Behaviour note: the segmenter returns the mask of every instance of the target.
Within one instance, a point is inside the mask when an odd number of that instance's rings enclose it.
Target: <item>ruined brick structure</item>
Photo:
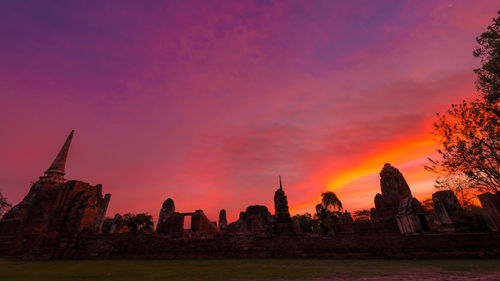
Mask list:
[[[175,212],[175,206],[174,201],[169,197],[162,205],[156,229],[156,232],[168,235],[172,237],[195,236],[205,236],[207,237],[219,233],[216,223],[209,220],[201,209],[191,213],[181,213]],[[184,231],[184,216],[191,216],[191,226],[189,231]]]
[[[115,214],[114,218],[111,225],[109,233],[111,234],[116,233],[123,233],[128,232],[130,231],[128,227],[124,222],[123,217],[119,214]]]
[[[89,259],[102,258],[143,258],[166,259],[193,258],[270,258],[274,257],[287,258],[437,258],[473,258],[500,257],[500,237],[492,233],[462,234],[420,235],[402,235],[398,233],[379,233],[363,234],[353,233],[339,234],[334,237],[304,236],[297,236],[219,235],[207,238],[196,238],[170,239],[162,234],[156,233],[129,232],[120,234],[98,234],[83,236],[69,247],[61,248],[55,252],[53,258]]]
[[[272,216],[266,206],[256,205],[248,206],[245,212],[240,212],[239,219],[235,222],[228,224],[228,232],[235,234],[253,234],[268,235],[272,232],[274,221],[274,216]]]
[[[173,213],[164,218],[163,223],[161,226],[157,227],[156,231],[173,237],[182,237],[184,233],[184,215],[176,212]]]
[[[87,183],[79,181],[68,181],[64,180],[66,159],[74,132],[72,131],[52,164],[41,178],[37,182],[33,183],[26,197],[3,216],[0,222],[0,251],[14,255],[21,253],[34,252],[40,251],[39,255],[50,255],[50,251],[58,246],[62,237],[73,237],[84,231],[98,231],[103,219],[110,195],[102,196],[102,185],[93,186]]]
[[[399,207],[400,201],[412,195],[409,187],[401,173],[397,169],[386,163],[380,173],[380,179],[381,193],[376,194],[374,201],[375,201],[376,215],[377,219],[385,223],[387,227],[396,229],[397,225],[396,218],[397,210]]]
[[[170,231],[164,231],[163,229],[165,225],[165,223],[168,217],[175,213],[175,207],[174,202],[171,198],[167,198],[169,199],[165,200],[160,211],[156,229],[157,232],[163,232],[167,233]],[[182,224],[181,229],[183,226]]]
[[[223,209],[222,209],[219,214],[219,222],[218,226],[220,231],[223,232],[227,231],[227,224],[226,211]]]
[[[196,210],[192,216],[191,219],[191,231],[203,237],[208,236],[210,236],[219,233],[216,222],[210,221],[206,216],[202,210]]]
[[[491,226],[494,231],[500,231],[500,192],[498,192],[494,194],[490,193],[485,193],[478,196],[479,200],[485,211],[490,221]]]
[[[468,229],[467,225],[468,221],[462,208],[458,200],[453,191],[449,190],[444,190],[435,192],[432,196],[434,211],[438,220],[440,232],[463,232]]]
[[[170,197],[162,203],[155,233],[130,232],[121,215],[115,214],[109,233],[100,233],[100,229],[110,200],[110,194],[102,195],[102,186],[65,180],[65,164],[73,133],[72,131],[53,163],[40,179],[32,185],[24,200],[7,212],[0,221],[0,256],[14,255],[38,259],[61,258],[163,258],[286,257],[435,257],[500,257],[500,237],[492,232],[459,233],[480,228],[470,227],[471,221],[464,214],[454,194],[449,191],[440,191],[433,194],[434,211],[426,210],[412,194],[402,174],[389,164],[385,164],[380,174],[381,193],[375,195],[375,207],[370,210],[370,220],[354,220],[348,211],[332,215],[330,234],[323,236],[295,231],[288,208],[288,201],[281,183],[274,195],[275,216],[271,214],[266,206],[252,205],[241,212],[238,220],[228,225],[225,210],[220,211],[218,224],[209,220],[202,210],[186,213],[176,212],[174,201]],[[494,230],[498,231],[500,222],[500,194],[481,194],[479,198],[485,210],[489,214]],[[185,216],[192,216],[190,229],[184,229]]]
[[[101,230],[104,219],[111,196],[111,194],[105,194],[104,199],[99,211],[98,218],[95,225],[94,229],[95,231],[99,231]]]
[[[294,229],[293,224],[291,219],[288,207],[288,203],[287,198],[282,187],[281,176],[279,178],[279,189],[275,193],[274,197],[275,215],[274,230],[273,228],[274,233],[279,235],[288,234],[294,234]]]
[[[430,230],[426,212],[418,200],[412,196],[411,191],[405,179],[398,169],[386,163],[380,173],[380,184],[382,194],[375,195],[375,210],[370,213],[375,216],[372,221],[383,223],[387,229],[391,229],[404,234],[413,233],[418,233]]]
[[[397,223],[401,233],[418,233],[427,232],[431,231],[427,217],[427,212],[420,202],[415,198],[410,196],[402,200],[399,205],[398,210],[396,217]]]

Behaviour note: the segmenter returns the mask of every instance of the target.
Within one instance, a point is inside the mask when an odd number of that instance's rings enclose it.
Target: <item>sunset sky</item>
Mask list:
[[[203,209],[210,219],[216,220],[220,209],[226,209],[231,222],[249,205],[264,204],[273,212],[273,196],[281,174],[292,214],[313,211],[322,191],[331,190],[337,193],[346,209],[351,211],[373,207],[373,197],[380,191],[378,174],[386,161],[401,170],[417,199],[426,199],[433,191],[433,175],[422,169],[436,148],[431,134],[435,113],[444,111],[450,104],[475,94],[473,69],[481,63],[472,56],[476,36],[486,29],[500,7],[498,1],[263,1],[151,1],[13,1],[1,1],[0,10],[0,191],[15,205],[28,193],[30,182],[38,179],[49,166],[71,130],[76,130],[66,168],[67,178],[103,185],[103,192],[113,194],[107,213],[147,212],[157,217],[162,203],[168,196],[174,199],[177,210],[184,212]]]

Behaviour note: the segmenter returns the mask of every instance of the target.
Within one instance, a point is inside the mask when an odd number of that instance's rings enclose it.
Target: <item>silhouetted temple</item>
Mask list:
[[[23,200],[4,215],[0,221],[0,256],[19,256],[37,259],[62,258],[139,258],[270,257],[448,257],[500,257],[500,238],[498,234],[500,222],[500,194],[485,193],[478,197],[489,220],[487,222],[479,215],[467,215],[452,191],[439,191],[432,195],[433,208],[427,210],[412,194],[409,186],[400,170],[386,163],[380,173],[381,192],[374,197],[375,208],[371,209],[369,218],[354,220],[349,212],[330,214],[330,233],[319,233],[318,228],[306,233],[296,232],[288,207],[288,201],[279,176],[279,187],[274,194],[274,216],[265,205],[252,205],[241,211],[238,220],[228,224],[225,209],[220,210],[218,223],[211,221],[201,209],[183,213],[177,212],[174,201],[168,197],[161,206],[155,232],[131,231],[120,214],[115,215],[107,233],[102,233],[101,229],[111,194],[102,195],[102,186],[98,184],[94,186],[81,181],[65,181],[66,161],[74,133],[72,130],[52,164],[32,186]],[[190,227],[184,226],[186,216],[191,217]]]
[[[31,187],[29,192],[23,200],[4,215],[0,221],[0,252],[5,254],[12,255],[20,254],[51,257],[58,248],[60,243],[84,231],[96,231],[100,229],[110,198],[110,193],[103,198],[101,185],[93,186],[87,183],[79,181],[68,181],[64,180],[66,161],[74,131],[71,131],[64,144],[49,169]]]
[[[281,175],[279,178],[279,189],[275,193],[274,197],[275,217],[275,221],[274,232],[277,234],[290,234],[294,232],[293,224],[289,213],[287,197],[283,189],[281,179]]]

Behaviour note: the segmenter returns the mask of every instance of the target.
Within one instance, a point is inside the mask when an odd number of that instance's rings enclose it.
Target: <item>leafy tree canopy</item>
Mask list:
[[[154,230],[153,229],[154,225],[152,216],[148,214],[144,213],[135,214],[131,213],[128,213],[123,216],[124,223],[127,225],[131,232],[142,231],[150,232]]]
[[[444,176],[451,176],[464,175],[469,182],[468,186],[483,191],[498,192],[500,185],[500,127],[499,129],[500,116],[496,113],[499,109],[497,104],[487,103],[478,99],[471,102],[465,101],[458,105],[452,105],[452,107],[445,115],[440,115],[438,120],[435,124],[435,129],[434,133],[441,147],[437,151],[442,158],[438,160],[429,159],[431,164],[425,168]],[[439,178],[436,184],[440,185]]]
[[[466,210],[469,210],[477,206],[476,194],[474,184],[467,176],[461,174],[459,175],[447,175],[439,177],[436,181],[435,187],[438,189],[449,190],[453,191],[462,207]]]
[[[329,234],[331,231],[331,222],[332,216],[340,217],[342,209],[342,203],[334,192],[329,191],[321,193],[322,199],[320,204],[316,205],[316,217],[319,222],[319,229],[322,234]]]
[[[488,102],[495,103],[500,100],[500,11],[498,11],[499,16],[493,19],[493,25],[488,26],[487,30],[477,37],[476,40],[479,45],[473,52],[474,56],[481,59],[482,65],[481,67],[474,70],[478,77],[476,84],[478,88],[483,94],[484,97]]]
[[[440,145],[438,152],[440,159],[429,159],[431,163],[425,168],[441,175],[436,182],[437,187],[451,189],[456,192],[462,190],[488,191],[495,193],[500,190],[500,131],[499,126],[500,116],[500,11],[487,30],[475,39],[479,45],[472,54],[481,60],[481,67],[473,70],[477,75],[476,85],[481,94],[479,98],[471,101],[464,101],[460,104],[454,105],[444,114],[439,116],[435,126],[434,133]],[[458,182],[454,179],[462,177],[464,180]]]
[[[306,213],[302,215],[299,215],[301,214],[295,215],[292,219],[293,221],[298,224],[302,233],[313,233],[317,232],[318,220],[313,218],[311,214],[310,213]]]

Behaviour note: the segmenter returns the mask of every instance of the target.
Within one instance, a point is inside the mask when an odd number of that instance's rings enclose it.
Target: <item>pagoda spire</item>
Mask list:
[[[48,180],[56,182],[64,182],[65,168],[67,156],[74,132],[74,130],[72,130],[66,140],[64,144],[51,165],[45,172],[45,176],[41,177],[40,176],[40,180]]]
[[[279,176],[279,181],[280,185],[279,189],[275,191],[274,199],[275,215],[275,220],[273,230],[276,234],[293,234],[294,231],[292,222],[289,211],[287,197],[284,192],[282,185],[281,176]]]

